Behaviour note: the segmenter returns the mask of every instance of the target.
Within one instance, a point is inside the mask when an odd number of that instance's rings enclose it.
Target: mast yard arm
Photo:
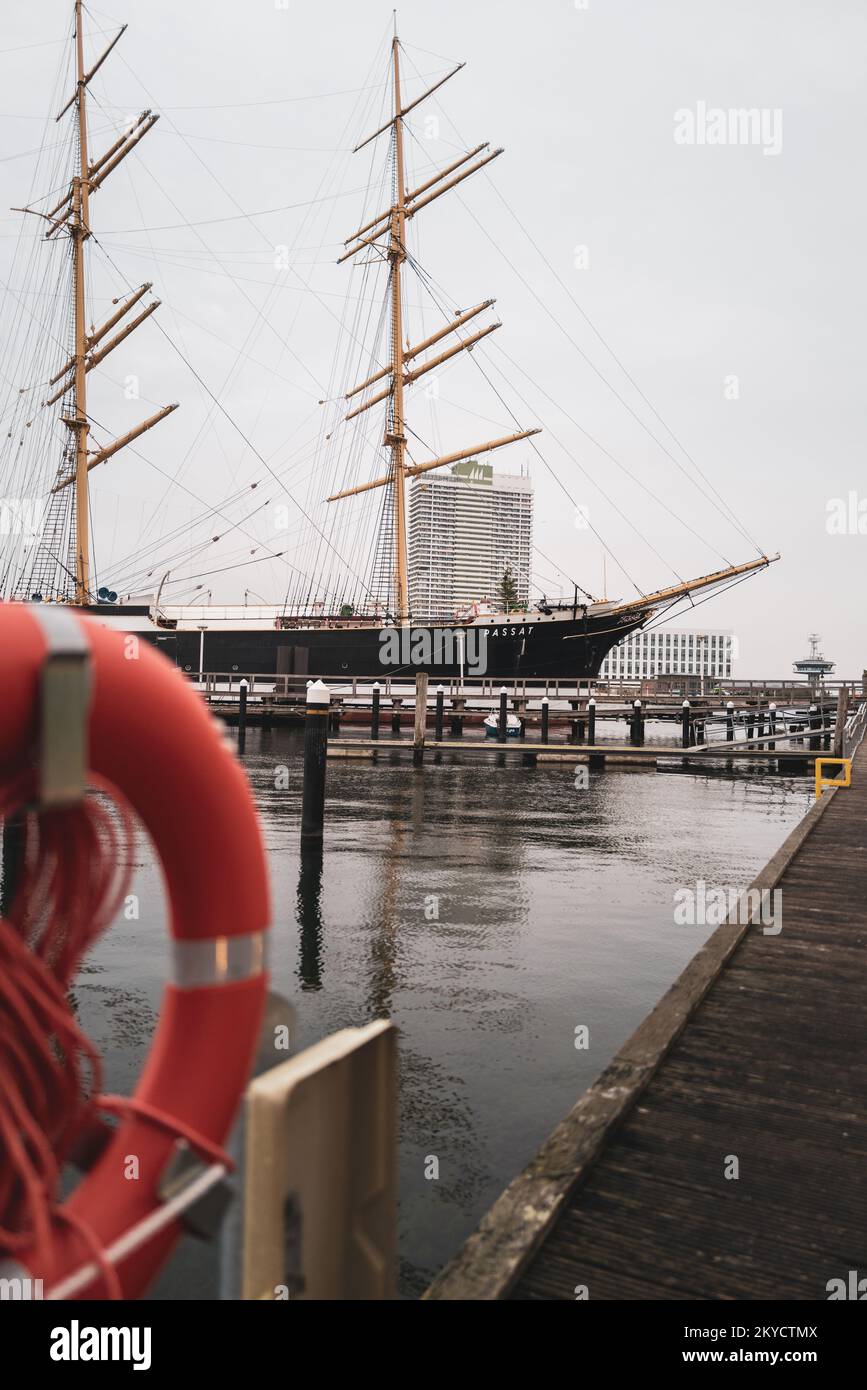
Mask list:
[[[131,443],[179,407],[179,403],[173,403],[164,407],[146,420],[104,448],[96,452],[87,462],[87,468],[88,472],[111,457],[122,448]],[[52,494],[59,492],[75,481],[73,476],[62,478],[51,490]]]
[[[771,556],[764,555],[759,559],[723,569],[690,581],[656,591],[637,599],[615,605],[611,612],[626,612],[673,601],[688,594],[723,583],[730,579],[766,568],[781,558],[779,553]]]

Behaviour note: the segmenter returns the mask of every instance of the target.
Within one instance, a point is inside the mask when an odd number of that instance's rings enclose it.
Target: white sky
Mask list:
[[[696,473],[605,349],[604,340],[763,550],[784,556],[772,569],[675,624],[732,628],[740,641],[739,675],[787,675],[815,629],[842,676],[866,667],[867,473],[864,444],[865,203],[861,173],[867,10],[854,0],[820,6],[795,0],[590,0],[586,10],[567,0],[443,0],[437,5],[409,0],[398,11],[409,97],[453,62],[468,67],[412,116],[410,184],[486,139],[507,153],[414,221],[411,248],[457,309],[494,296],[504,325],[471,363],[465,355],[439,376],[440,398],[414,397],[409,422],[433,451],[486,440],[540,422],[539,447],[571,497],[526,444],[491,457],[502,471],[529,465],[536,488],[536,572],[551,595],[569,574],[597,595],[603,591],[602,545],[574,516],[577,502],[608,546],[607,595],[634,593],[616,561],[646,590],[756,553],[690,481]],[[277,533],[271,511],[256,515],[241,534],[222,522],[195,523],[204,508],[253,480],[277,493],[257,454],[281,472],[339,409],[316,404],[359,365],[334,359],[345,296],[361,283],[335,262],[340,242],[378,208],[365,202],[371,154],[349,155],[347,146],[378,125],[391,7],[360,0],[280,8],[271,0],[116,0],[117,9],[90,9],[89,28],[130,27],[94,83],[92,152],[100,153],[126,119],[151,105],[162,120],[93,200],[93,228],[119,273],[94,256],[93,315],[99,322],[126,283],[153,279],[161,324],[254,447],[224,418],[151,321],[92,376],[90,414],[119,434],[162,404],[179,399],[183,409],[92,475],[97,559],[102,580],[122,587],[130,553],[145,553],[166,530],[189,526],[189,537],[227,533],[188,573],[221,568],[264,546],[293,552],[298,526]],[[55,78],[72,6],[66,0],[6,0],[0,48],[3,206],[25,202]],[[766,156],[758,145],[677,145],[674,112],[699,104],[782,111],[782,151]],[[338,429],[315,471],[310,447],[285,475],[288,494],[321,519],[320,496],[347,459]],[[281,561],[268,560],[204,580],[220,600],[253,593],[281,602],[288,582]],[[864,507],[864,535],[827,533],[827,503],[853,492]],[[345,502],[338,546],[347,554],[373,503]],[[0,226],[0,264],[7,283],[18,225],[7,212]],[[678,461],[663,452],[593,370],[595,366]],[[351,476],[376,476],[376,450],[369,449]],[[410,313],[414,339],[439,323]],[[274,265],[278,246],[293,247],[290,271]],[[128,374],[138,375],[141,399],[123,398]],[[504,405],[475,368],[478,362],[499,383]],[[737,377],[737,400],[725,397],[729,377]]]

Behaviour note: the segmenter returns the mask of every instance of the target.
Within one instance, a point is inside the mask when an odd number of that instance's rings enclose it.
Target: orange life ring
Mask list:
[[[111,630],[68,609],[43,610],[6,602],[0,606],[0,778],[10,778],[32,759],[39,740],[39,689],[52,629],[75,623],[85,638],[90,655],[89,771],[115,787],[133,809],[152,840],[163,869],[170,909],[173,964],[152,1046],[133,1098],[140,1110],[127,1111],[91,1170],[83,1177],[63,1209],[72,1220],[55,1220],[50,1268],[35,1268],[25,1249],[14,1258],[33,1277],[43,1279],[45,1295],[89,1260],[75,1223],[85,1223],[103,1251],[161,1206],[158,1185],[178,1138],[152,1116],[175,1116],[179,1128],[218,1146],[226,1138],[251,1069],[267,995],[264,949],[270,909],[266,863],[252,798],[245,777],[203,705],[181,675],[143,641]],[[116,1264],[123,1297],[141,1295],[168,1256],[181,1228],[176,1221]],[[105,1296],[102,1276],[95,1276],[75,1297]],[[127,1177],[129,1155],[139,1158],[138,1180]]]

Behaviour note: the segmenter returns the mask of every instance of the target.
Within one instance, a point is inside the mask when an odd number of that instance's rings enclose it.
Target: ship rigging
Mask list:
[[[85,248],[91,236],[90,200],[157,122],[159,115],[145,109],[97,159],[90,160],[87,103],[89,85],[126,31],[124,24],[95,62],[85,68],[82,0],[74,0],[75,89],[55,118],[58,124],[72,111],[77,149],[76,170],[60,201],[47,211],[29,206],[14,210],[47,221],[46,241],[65,234],[68,239],[72,306],[71,351],[59,369],[49,378],[50,395],[42,402],[42,409],[60,403],[60,420],[68,432],[68,442],[48,497],[43,530],[31,567],[21,572],[14,596],[41,600],[43,588],[53,598],[71,598],[76,605],[87,607],[98,597],[92,590],[89,485],[89,473],[145,433],[179,407],[177,403],[169,404],[102,448],[90,449],[91,424],[87,406],[87,376],[96,367],[160,306],[159,299],[152,300],[131,319],[126,317],[152,289],[150,281],[112,302],[119,307],[98,327],[88,330]],[[122,324],[110,338],[105,336]]]
[[[407,488],[421,476],[526,441],[571,498],[536,441],[541,425],[522,421],[506,406],[515,428],[496,437],[419,457],[420,437],[409,422],[408,397],[417,383],[465,353],[481,369],[478,356],[502,322],[487,320],[496,301],[488,296],[468,308],[452,308],[408,247],[408,229],[420,212],[489,167],[504,151],[480,143],[415,181],[408,177],[406,142],[409,116],[464,69],[457,63],[416,96],[406,97],[402,72],[403,46],[395,30],[389,46],[389,117],[354,145],[355,155],[384,141],[392,198],[346,239],[338,260],[386,270],[387,283],[378,339],[368,360],[369,370],[342,390],[343,413],[336,425],[356,432],[369,411],[385,413],[380,445],[371,449],[367,434],[353,434],[346,472],[324,499],[332,510],[349,509],[339,528],[318,525],[290,488],[285,496],[307,524],[309,567],[293,563],[304,556],[300,541],[294,555],[260,544],[236,565],[258,563],[257,555],[282,562],[290,579],[284,601],[251,617],[245,608],[186,611],[163,593],[183,581],[155,561],[137,577],[154,578],[152,597],[137,611],[140,627],[189,671],[197,668],[203,632],[208,629],[212,669],[381,675],[385,631],[413,627],[413,604],[407,554]],[[172,402],[101,446],[93,446],[94,421],[88,407],[88,374],[159,309],[160,299],[147,299],[153,283],[130,284],[112,302],[112,312],[97,328],[87,323],[87,247],[95,241],[91,201],[114,170],[131,154],[160,118],[155,109],[143,109],[97,159],[90,158],[89,87],[126,30],[124,25],[89,68],[85,61],[82,0],[73,0],[74,90],[56,116],[57,124],[70,117],[75,163],[61,200],[46,210],[44,198],[19,209],[26,217],[46,223],[44,242],[67,241],[68,340],[59,363],[42,369],[55,343],[42,344],[36,364],[48,386],[39,408],[45,417],[57,406],[65,437],[58,465],[42,499],[44,511],[25,544],[4,537],[3,593],[10,597],[94,607],[123,626],[134,609],[96,581],[92,557],[90,474],[177,409]],[[749,577],[773,561],[756,546],[759,557],[648,592],[623,601],[598,600],[574,580],[571,599],[543,600],[527,611],[489,611],[455,619],[454,627],[478,628],[491,645],[488,673],[495,676],[546,675],[593,676],[610,647],[637,627],[662,620],[674,605]],[[373,564],[366,576],[348,562],[340,541],[353,533],[353,498],[383,492]],[[443,321],[434,331],[409,332],[405,275],[409,265]],[[267,485],[282,479],[173,342],[200,386],[263,466]],[[209,513],[222,518],[251,495],[243,487]],[[377,462],[385,449],[388,467],[359,478],[364,450]],[[348,603],[339,591],[349,576],[354,576],[356,599]],[[16,422],[7,437],[31,427],[17,406]],[[345,575],[336,584],[330,576],[336,565]],[[30,402],[33,386],[18,393]],[[201,556],[208,541],[189,552]],[[447,662],[439,674],[456,674]],[[278,501],[272,490],[263,507]]]

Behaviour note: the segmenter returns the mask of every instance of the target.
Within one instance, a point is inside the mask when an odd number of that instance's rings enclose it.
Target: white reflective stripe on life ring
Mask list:
[[[262,973],[266,965],[266,930],[237,936],[226,936],[193,940],[173,940],[171,944],[173,962],[172,981],[179,990],[216,986],[250,979]]]

